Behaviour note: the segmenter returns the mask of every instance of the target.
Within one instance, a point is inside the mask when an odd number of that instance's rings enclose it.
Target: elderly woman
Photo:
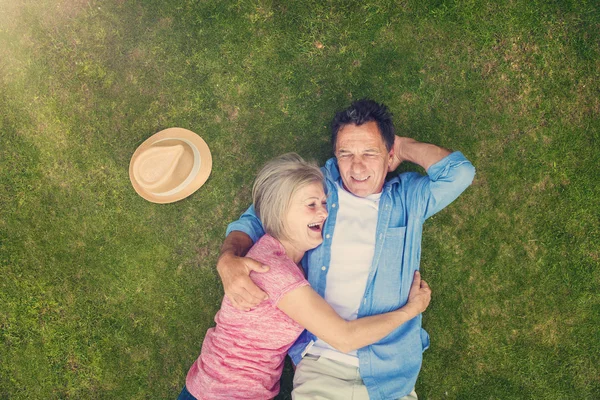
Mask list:
[[[237,311],[225,297],[215,318],[216,326],[207,331],[200,355],[187,374],[186,383],[178,399],[267,399],[275,397],[279,391],[279,382],[286,353],[303,330],[307,329],[342,352],[352,351],[380,340],[401,325],[425,310],[429,303],[431,293],[426,283],[416,274],[406,306],[394,311],[351,321],[344,321],[309,285],[299,264],[305,252],[322,243],[321,232],[327,213],[322,173],[317,166],[306,162],[296,154],[291,153],[279,157],[267,163],[257,176],[252,193],[255,210],[267,233],[250,250],[247,256],[270,266],[268,273],[250,274],[256,283],[270,298],[249,311]]]

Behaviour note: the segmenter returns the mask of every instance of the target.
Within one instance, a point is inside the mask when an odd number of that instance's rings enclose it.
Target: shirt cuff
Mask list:
[[[259,223],[249,219],[245,220],[241,219],[236,221],[229,224],[226,231],[226,237],[233,231],[240,231],[248,235],[255,244],[264,234],[264,231],[262,227]]]
[[[432,181],[436,181],[447,176],[449,171],[461,165],[466,163],[470,163],[463,154],[459,151],[455,151],[431,166],[427,171],[427,173]]]

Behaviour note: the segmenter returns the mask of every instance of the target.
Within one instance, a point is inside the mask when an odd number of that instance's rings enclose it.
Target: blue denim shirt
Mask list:
[[[415,271],[419,268],[423,222],[455,200],[472,182],[475,172],[473,165],[459,152],[454,152],[430,167],[425,176],[413,172],[401,174],[385,182],[380,200],[376,234],[375,251],[358,317],[373,315],[395,310],[406,304]],[[359,370],[371,399],[395,399],[409,394],[415,385],[422,361],[422,352],[429,347],[429,336],[421,326],[422,317],[419,315],[401,326],[377,343],[358,349]],[[324,297],[331,254],[331,246],[338,208],[338,194],[335,182],[342,184],[336,159],[332,157],[322,169],[325,176],[328,193],[328,216],[323,231],[323,244],[306,253],[302,262],[309,281],[314,290]],[[245,232],[255,242],[265,233],[251,206],[239,220],[228,225],[227,234],[235,230]],[[300,361],[304,350],[311,340],[317,340],[311,332],[304,331],[288,353],[296,365]]]

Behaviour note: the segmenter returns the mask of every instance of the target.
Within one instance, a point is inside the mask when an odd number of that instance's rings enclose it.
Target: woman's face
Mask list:
[[[328,215],[326,204],[326,196],[321,182],[314,182],[303,187],[295,192],[292,197],[290,207],[286,216],[285,224],[285,228],[288,238],[286,242],[299,252],[304,252],[314,248],[322,243],[322,230],[324,222]]]

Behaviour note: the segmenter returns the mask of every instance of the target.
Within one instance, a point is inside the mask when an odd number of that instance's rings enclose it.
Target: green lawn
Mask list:
[[[424,225],[422,269],[433,290],[433,301],[423,320],[432,339],[416,389],[422,399],[599,399],[600,391],[600,3],[591,0],[423,1],[318,1],[0,0],[0,399],[175,399],[221,300],[222,288],[214,267],[227,224],[248,207],[253,178],[264,161],[290,150],[323,163],[331,154],[327,127],[333,113],[361,96],[387,103],[394,113],[399,134],[462,151],[477,168],[476,181],[458,200]],[[128,163],[137,145],[154,133],[173,125],[191,129],[207,140],[213,155],[213,173],[204,187],[184,201],[161,206],[144,201],[130,186]],[[281,397],[289,399],[289,371]]]

